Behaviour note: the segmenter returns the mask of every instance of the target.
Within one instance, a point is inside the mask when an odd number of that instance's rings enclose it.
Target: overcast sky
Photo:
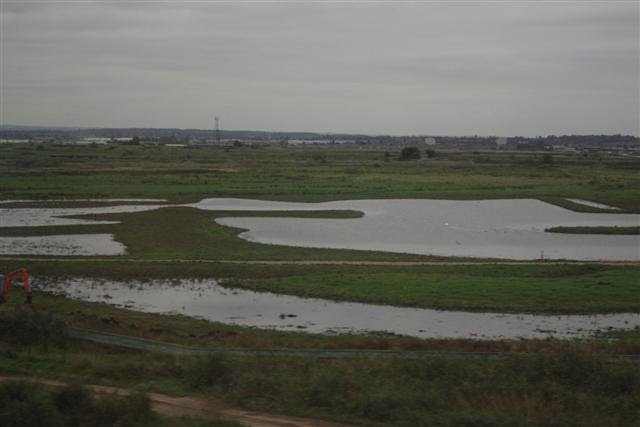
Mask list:
[[[638,1],[436,2],[257,2],[239,3],[204,1],[1,1],[1,124],[103,127],[155,127],[212,128],[214,114],[219,116],[222,129],[235,129],[449,135],[525,135],[613,133],[639,134],[639,5]]]

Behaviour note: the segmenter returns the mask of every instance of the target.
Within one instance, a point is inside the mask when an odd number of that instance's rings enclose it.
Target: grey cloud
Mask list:
[[[221,115],[227,128],[288,129],[385,133],[496,134],[529,134],[611,132],[638,133],[638,5],[627,3],[498,4],[492,3],[309,4],[293,3],[255,4],[219,4],[188,2],[162,3],[97,2],[77,4],[3,3],[2,123],[103,126],[208,127],[213,114]]]

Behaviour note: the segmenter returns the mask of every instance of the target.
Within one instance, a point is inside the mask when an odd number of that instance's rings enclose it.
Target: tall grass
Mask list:
[[[66,326],[63,321],[49,313],[37,311],[31,308],[24,308],[4,305],[0,307],[0,340],[6,342],[17,345],[26,346],[40,345],[47,346],[51,345],[61,347],[65,346],[68,340]]]

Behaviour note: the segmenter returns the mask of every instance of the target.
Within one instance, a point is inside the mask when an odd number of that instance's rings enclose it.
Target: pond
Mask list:
[[[640,314],[632,313],[588,315],[546,315],[481,313],[422,309],[347,302],[338,302],[222,287],[214,279],[194,280],[180,279],[172,280],[120,281],[86,278],[49,279],[36,277],[33,281],[34,289],[53,293],[85,301],[100,302],[144,312],[159,313],[176,313],[218,322],[278,330],[318,333],[342,333],[385,332],[423,338],[466,338],[483,340],[554,337],[563,339],[589,336],[610,329],[632,329],[640,326]]]
[[[222,211],[352,210],[364,212],[362,217],[345,219],[311,218],[227,217],[216,220],[221,225],[243,229],[238,237],[258,243],[304,247],[369,250],[441,256],[494,258],[520,260],[551,259],[618,261],[640,261],[640,235],[600,235],[547,233],[546,228],[562,226],[639,226],[640,215],[613,213],[579,213],[533,199],[491,200],[436,200],[420,199],[350,200],[319,203],[297,203],[227,198],[214,198],[187,205],[198,209]],[[82,208],[0,208],[0,227],[26,227],[95,224],[110,224],[114,222],[68,218],[77,215],[144,211],[161,208],[168,205],[153,204]],[[0,237],[0,254],[9,255],[43,254],[54,255],[114,255],[126,253],[126,247],[112,245],[113,236],[93,234],[96,244],[88,244],[87,235],[65,235],[39,240],[50,249],[38,249],[38,239],[22,237]]]
[[[240,237],[253,242],[291,246],[369,250],[442,256],[495,258],[519,260],[550,259],[624,261],[640,261],[640,235],[599,235],[547,233],[546,228],[561,226],[636,226],[640,224],[640,216],[635,214],[578,213],[534,199],[496,200],[356,200],[319,203],[292,203],[237,199],[206,199],[191,206],[212,210],[354,210],[364,212],[364,217],[351,219],[279,218],[250,217],[220,218],[216,221],[222,225],[244,229]]]

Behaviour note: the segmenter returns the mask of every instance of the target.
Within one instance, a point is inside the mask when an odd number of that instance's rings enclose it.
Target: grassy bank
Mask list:
[[[362,271],[334,273],[329,272],[281,277],[264,280],[233,280],[230,285],[251,289],[277,292],[302,296],[441,309],[454,309],[480,311],[570,313],[618,312],[640,312],[640,268],[622,268],[593,272],[587,272],[578,268],[572,269],[541,267],[516,267],[497,269],[489,267],[471,268],[465,266],[446,270],[431,269],[380,272],[374,273]]]

